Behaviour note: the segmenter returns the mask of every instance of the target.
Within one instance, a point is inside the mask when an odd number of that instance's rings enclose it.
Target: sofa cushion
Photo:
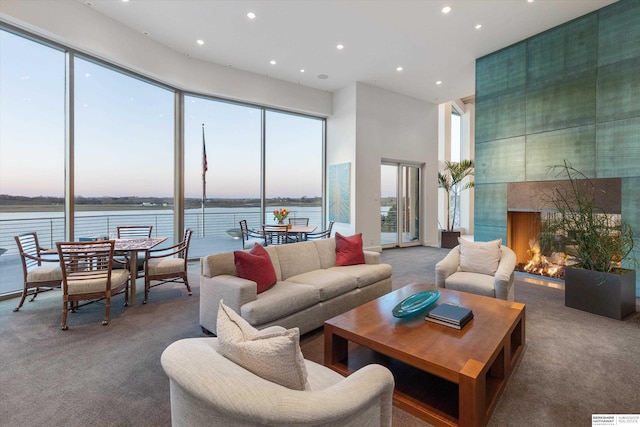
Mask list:
[[[278,255],[281,272],[281,279],[285,280],[296,275],[321,268],[319,256],[316,247],[312,241],[284,245],[278,245],[274,247]]]
[[[287,281],[311,285],[319,290],[320,301],[326,301],[357,288],[357,284],[356,277],[344,274],[337,271],[325,270],[319,269],[291,277]]]
[[[260,332],[251,326],[240,316],[220,301],[217,322],[217,331],[220,354],[242,367],[265,379],[295,390],[304,390],[308,388],[306,365],[299,344],[299,328],[286,329],[279,327],[272,327]]]
[[[281,318],[317,304],[320,301],[319,290],[310,285],[282,281],[277,283],[266,292],[259,294],[255,300],[246,303],[241,306],[241,315],[245,319],[252,325],[261,325]]]
[[[263,247],[256,243],[251,251],[247,252],[241,251],[234,251],[234,260],[238,276],[242,278],[256,282],[257,286],[257,293],[259,294],[265,291],[275,284],[277,280],[276,275],[270,256]]]
[[[320,268],[325,269],[336,266],[335,238],[330,238],[328,239],[321,239],[312,241],[316,247],[319,256],[320,262]]]
[[[495,298],[494,277],[489,275],[466,272],[456,272],[445,279],[445,287],[456,291],[467,292],[490,297]]]
[[[392,273],[392,269],[390,265],[386,264],[359,264],[357,265],[334,267],[327,270],[334,271],[354,277],[356,280],[356,284],[359,289],[390,277]]]
[[[497,270],[501,255],[501,239],[485,242],[473,242],[459,238],[460,266],[460,271],[484,274],[493,276]]]
[[[336,250],[336,266],[344,266],[360,264],[364,264],[365,261],[363,249],[362,233],[359,233],[352,236],[344,236],[337,232],[335,233]]]

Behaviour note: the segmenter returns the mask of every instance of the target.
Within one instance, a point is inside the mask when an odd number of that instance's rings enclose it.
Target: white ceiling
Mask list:
[[[475,89],[475,59],[614,2],[610,0],[501,0],[166,0],[78,0],[99,12],[135,30],[172,49],[199,59],[252,72],[319,89],[333,91],[358,81],[431,102],[442,102],[474,95]],[[252,10],[258,16],[252,21],[245,15]],[[453,9],[446,15],[440,11],[446,5]],[[339,43],[345,46],[342,51],[335,48]],[[198,39],[204,40],[204,45],[195,44]],[[473,28],[477,24],[482,24],[480,31]],[[395,71],[398,66],[405,68],[402,72]],[[329,77],[323,80],[317,77],[322,74]],[[277,65],[269,65],[272,59],[277,61]]]

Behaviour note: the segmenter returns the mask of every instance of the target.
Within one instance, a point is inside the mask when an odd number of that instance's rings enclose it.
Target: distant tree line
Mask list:
[[[169,197],[139,197],[135,196],[113,197],[109,196],[97,197],[89,197],[77,196],[75,199],[75,205],[108,206],[118,205],[143,206],[169,206],[173,205],[173,198]],[[55,206],[64,204],[64,198],[60,197],[42,196],[33,197],[5,195],[0,195],[0,205],[7,206]],[[236,207],[240,206],[249,207],[260,207],[261,202],[259,198],[208,198],[205,203],[205,207]],[[271,205],[296,206],[321,206],[322,197],[308,197],[304,196],[300,198],[283,197],[267,199],[267,203]],[[186,208],[201,207],[201,198],[185,198],[185,204]]]

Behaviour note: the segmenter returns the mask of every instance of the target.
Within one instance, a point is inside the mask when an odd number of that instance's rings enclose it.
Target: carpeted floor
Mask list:
[[[99,303],[90,305],[69,316],[69,331],[60,331],[61,304],[59,290],[44,293],[17,313],[11,312],[18,300],[0,301],[0,426],[170,426],[169,385],[160,365],[160,354],[172,342],[182,338],[203,336],[198,323],[199,302],[198,265],[190,266],[194,295],[188,298],[185,287],[166,285],[153,289],[148,304],[125,308],[121,307],[123,296],[116,297],[112,305],[111,323],[105,327],[99,325],[105,307]],[[489,426],[591,426],[591,413],[640,413],[640,394],[636,391],[640,380],[640,314],[621,322],[564,307],[564,291],[517,280],[516,285],[516,300],[526,304],[526,347],[522,358],[490,420]],[[394,289],[415,281],[434,283],[434,264],[446,254],[446,250],[426,247],[385,250],[382,259],[393,266]],[[301,345],[305,357],[322,363],[322,329],[304,335]],[[394,426],[423,426],[427,425],[402,411],[394,409]]]

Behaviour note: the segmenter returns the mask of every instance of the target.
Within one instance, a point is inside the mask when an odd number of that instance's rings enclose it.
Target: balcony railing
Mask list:
[[[235,230],[239,230],[239,220],[246,219],[250,228],[259,229],[263,223],[260,210],[235,210],[230,208],[224,212],[205,212],[204,219],[202,212],[185,212],[185,227],[192,229],[194,233],[189,253],[189,258],[197,258],[210,254],[242,249],[242,245]],[[62,214],[53,213],[49,216],[38,218],[14,219],[0,219],[0,249],[6,249],[0,256],[0,294],[17,291],[22,287],[22,270],[14,236],[28,232],[36,231],[41,246],[54,249],[56,242],[65,240],[64,235],[65,220]],[[75,238],[88,237],[116,237],[118,225],[153,225],[153,236],[169,237],[163,245],[173,245],[173,228],[174,216],[172,211],[156,211],[152,213],[129,213],[125,211],[93,215],[89,213],[75,217]],[[290,216],[309,217],[309,224],[322,228],[321,220],[322,216],[321,207],[292,210]]]

